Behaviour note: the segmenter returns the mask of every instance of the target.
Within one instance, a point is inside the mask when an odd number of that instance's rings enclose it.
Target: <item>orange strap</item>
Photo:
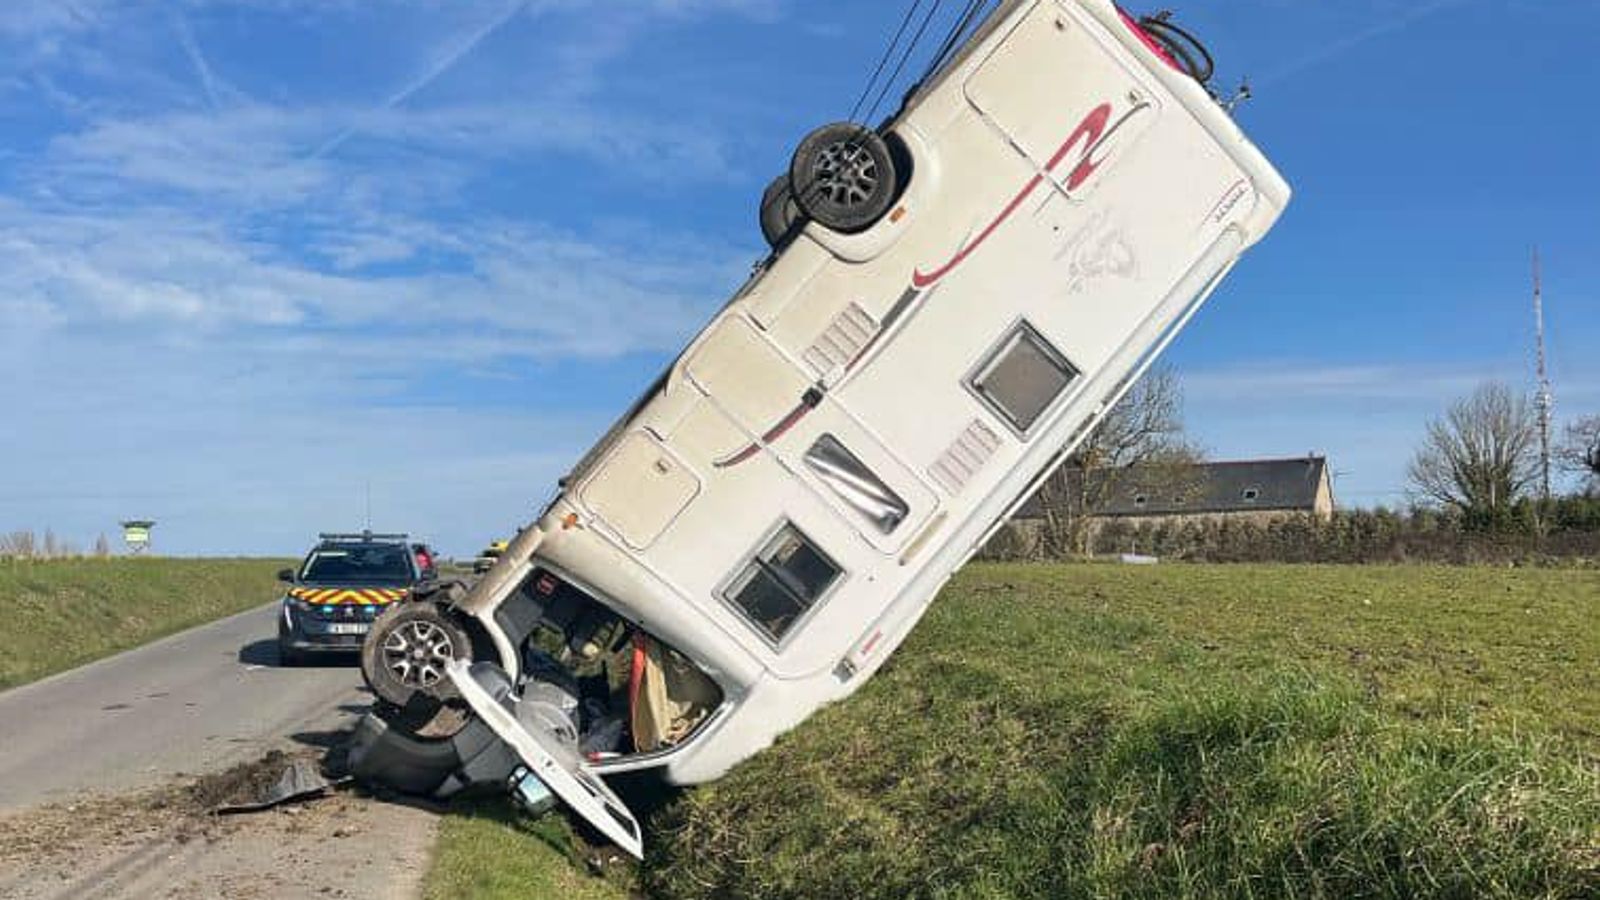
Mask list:
[[[635,725],[638,707],[638,700],[647,661],[647,638],[642,631],[635,631],[633,635],[633,650],[629,678],[629,715],[630,731],[636,731]],[[636,752],[638,749],[638,738],[636,733],[634,739]]]

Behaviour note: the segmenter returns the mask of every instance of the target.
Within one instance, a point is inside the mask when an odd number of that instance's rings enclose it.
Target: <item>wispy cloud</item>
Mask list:
[[[1412,6],[1401,12],[1381,16],[1369,26],[1324,43],[1319,44],[1270,70],[1256,80],[1256,87],[1267,87],[1332,61],[1373,40],[1405,30],[1423,20],[1454,8],[1463,6],[1476,0],[1434,0],[1426,3]]]
[[[216,76],[194,35],[188,20],[180,14],[174,14],[174,28],[180,45],[193,67],[209,106],[214,110],[223,106],[223,93],[231,89]]]
[[[422,70],[385,98],[378,108],[379,112],[394,109],[435,82],[478,48],[482,43],[529,7],[531,0],[510,0],[505,7],[485,22],[446,44]],[[317,148],[312,155],[321,156],[331,153],[357,132],[358,126],[351,126],[344,129]]]
[[[352,254],[370,254],[386,233],[370,230],[358,248],[336,241],[325,253],[344,266],[330,270],[234,234],[222,224],[197,222],[169,211],[149,210],[108,218],[43,212],[0,204],[0,274],[0,293],[12,299],[6,315],[38,325],[91,328],[108,320],[168,334],[214,333],[243,328],[296,326],[302,340],[325,333],[355,359],[370,344],[381,358],[406,341],[430,345],[432,357],[596,357],[672,349],[738,280],[740,254],[728,248],[686,241],[610,244],[510,222],[483,223],[446,231],[417,223],[396,222],[381,257],[398,258],[422,253],[445,254],[458,260],[452,268],[371,275],[351,266]]]
[[[1490,374],[1481,369],[1429,366],[1409,366],[1401,363],[1334,365],[1318,362],[1286,360],[1253,362],[1246,366],[1196,371],[1184,377],[1185,394],[1195,399],[1303,402],[1309,400],[1362,402],[1388,400],[1423,400],[1468,390]]]

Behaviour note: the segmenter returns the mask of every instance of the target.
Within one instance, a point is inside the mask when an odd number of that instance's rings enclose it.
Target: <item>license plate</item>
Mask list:
[[[369,629],[370,623],[332,623],[327,626],[327,633],[337,635],[350,635],[365,634]]]

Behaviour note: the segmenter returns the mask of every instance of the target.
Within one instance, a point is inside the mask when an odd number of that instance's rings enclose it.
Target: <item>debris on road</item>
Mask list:
[[[425,809],[382,803],[357,790],[336,790],[350,779],[321,771],[318,753],[274,751],[221,772],[184,779],[154,790],[118,796],[87,796],[0,817],[0,897],[43,899],[88,895],[110,898],[156,896],[193,900],[218,896],[252,898],[303,896],[386,897],[418,890],[422,872],[399,863],[426,853],[434,838],[435,814]],[[259,809],[260,815],[227,815]],[[314,804],[289,802],[315,798]]]
[[[297,758],[278,768],[279,773],[276,779],[262,788],[260,779],[251,778],[250,782],[241,786],[249,789],[240,799],[214,806],[213,813],[220,815],[261,812],[283,804],[326,797],[334,788],[353,782],[349,776],[333,781],[324,775],[317,764],[307,758]],[[249,775],[270,774],[272,769],[258,764]]]

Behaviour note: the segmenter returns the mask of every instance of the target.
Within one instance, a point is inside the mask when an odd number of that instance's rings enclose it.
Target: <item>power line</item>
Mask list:
[[[862,93],[853,107],[847,121],[855,121],[863,105],[871,94],[879,78],[905,33],[917,10],[921,6],[922,0],[913,0],[902,19],[900,25],[877,65]]]
[[[934,0],[923,17],[916,31],[906,46],[893,70],[881,87],[871,106],[864,116],[865,120],[871,120],[904,68],[914,50],[942,5],[943,0]]]

